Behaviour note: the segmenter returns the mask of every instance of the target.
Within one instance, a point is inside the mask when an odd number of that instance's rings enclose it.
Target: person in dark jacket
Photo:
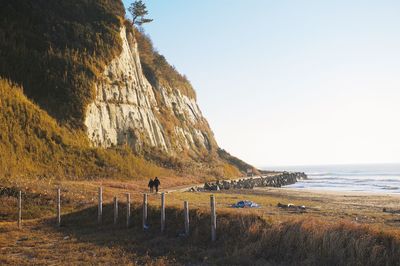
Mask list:
[[[159,181],[158,177],[155,177],[154,181],[153,182],[154,186],[156,190],[157,193],[158,191],[158,189],[160,185],[160,181]]]
[[[153,193],[153,188],[155,184],[153,180],[151,179],[150,179],[148,184],[149,190],[150,188],[150,193]]]

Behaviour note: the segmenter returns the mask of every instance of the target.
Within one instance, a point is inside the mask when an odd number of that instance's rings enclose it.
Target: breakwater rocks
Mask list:
[[[212,182],[208,182],[204,184],[204,187],[193,187],[188,191],[213,191],[235,189],[252,189],[255,187],[280,187],[293,184],[300,180],[307,179],[307,174],[300,172],[295,172],[291,173],[287,172],[283,172],[283,173],[275,175],[269,176],[259,176],[234,180],[228,180]]]

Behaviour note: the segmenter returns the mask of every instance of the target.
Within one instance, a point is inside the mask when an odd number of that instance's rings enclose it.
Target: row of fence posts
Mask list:
[[[210,196],[211,224],[211,240],[214,241],[216,240],[216,206],[214,194]],[[147,194],[143,194],[142,225],[144,230],[148,228],[147,220],[148,218],[147,205],[148,207],[148,199]],[[189,205],[188,201],[184,201],[184,222],[185,236],[189,236],[190,231],[189,216]],[[99,186],[98,191],[98,224],[102,224],[103,208],[103,188]],[[165,209],[165,193],[161,193],[161,233],[165,233],[165,224],[166,220]],[[57,203],[57,212],[56,223],[59,228],[61,225],[61,191],[59,187],[57,190],[56,205]],[[131,200],[130,195],[128,192],[126,195],[127,208],[126,217],[126,226],[129,227],[131,223]],[[23,192],[19,191],[18,196],[18,228],[21,228],[22,224],[22,193]],[[114,217],[113,222],[115,226],[118,221],[118,198],[114,196],[113,200],[114,210]]]

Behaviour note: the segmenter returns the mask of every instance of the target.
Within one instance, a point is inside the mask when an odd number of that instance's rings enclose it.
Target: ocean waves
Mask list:
[[[388,164],[386,165],[355,165],[319,166],[287,167],[286,170],[295,171],[302,171],[306,173],[309,178],[306,180],[302,180],[293,185],[287,186],[291,188],[306,189],[325,191],[323,190],[332,191],[365,192],[397,194],[400,193],[400,164]]]

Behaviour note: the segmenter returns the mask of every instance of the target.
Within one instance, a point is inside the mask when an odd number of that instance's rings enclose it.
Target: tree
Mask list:
[[[140,26],[146,23],[152,22],[154,20],[152,19],[145,18],[145,17],[148,13],[146,5],[144,4],[142,0],[136,0],[135,2],[131,3],[131,4],[128,9],[132,16],[132,24]]]

